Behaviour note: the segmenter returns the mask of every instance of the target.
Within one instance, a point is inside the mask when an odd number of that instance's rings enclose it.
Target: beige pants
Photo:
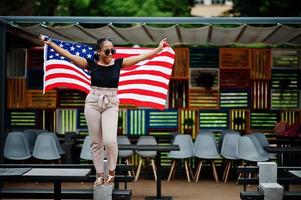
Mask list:
[[[117,88],[107,88],[91,87],[91,92],[87,95],[85,105],[85,115],[89,132],[92,140],[91,145],[91,152],[94,165],[97,173],[104,173],[104,147],[106,151],[107,160],[108,164],[108,169],[112,171],[115,170],[117,161],[118,153],[117,134],[118,112],[119,104],[119,100],[117,96]]]

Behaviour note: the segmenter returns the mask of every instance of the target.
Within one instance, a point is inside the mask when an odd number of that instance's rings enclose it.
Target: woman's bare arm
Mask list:
[[[86,59],[76,55],[71,54],[70,52],[64,49],[56,44],[50,40],[45,40],[46,36],[42,35],[39,36],[39,37],[43,43],[48,45],[52,47],[56,52],[62,56],[63,56],[69,59],[76,65],[82,68],[86,68],[88,64]]]
[[[166,41],[166,38],[164,38],[159,44],[157,48],[153,50],[136,56],[132,56],[127,58],[124,58],[122,65],[122,67],[130,66],[135,64],[148,58],[149,57],[154,55],[159,52],[163,50],[163,46]]]

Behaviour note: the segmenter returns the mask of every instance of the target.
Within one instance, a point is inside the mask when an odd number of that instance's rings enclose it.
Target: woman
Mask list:
[[[97,174],[95,184],[113,184],[118,154],[117,133],[118,112],[119,102],[117,95],[117,90],[120,72],[120,68],[133,65],[154,55],[162,50],[166,39],[161,41],[156,49],[139,55],[126,58],[113,59],[112,55],[116,52],[111,40],[107,38],[101,38],[97,40],[96,49],[96,53],[93,60],[84,58],[73,54],[57,45],[44,35],[40,35],[40,38],[43,43],[52,47],[56,52],[72,61],[75,65],[89,70],[91,74],[91,92],[87,95],[85,103],[85,115],[89,132],[92,138],[91,149],[92,158]],[[106,149],[106,153],[109,171],[106,177],[103,164],[104,152],[104,148]]]

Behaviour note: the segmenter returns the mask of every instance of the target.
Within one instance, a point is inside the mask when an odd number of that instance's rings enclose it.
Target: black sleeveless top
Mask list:
[[[118,86],[120,71],[122,66],[123,58],[118,58],[120,59],[115,59],[114,64],[107,66],[98,65],[94,60],[90,59],[86,59],[88,63],[87,67],[91,74],[91,86],[103,87],[110,88],[117,88]]]

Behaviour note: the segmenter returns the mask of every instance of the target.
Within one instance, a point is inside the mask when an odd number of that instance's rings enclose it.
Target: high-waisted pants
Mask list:
[[[87,95],[85,103],[85,116],[89,132],[91,136],[91,153],[93,162],[97,173],[104,173],[104,148],[105,148],[108,166],[108,169],[111,171],[115,170],[117,161],[118,154],[117,133],[118,114],[119,102],[117,95],[117,88],[109,88],[91,87],[91,92]]]

